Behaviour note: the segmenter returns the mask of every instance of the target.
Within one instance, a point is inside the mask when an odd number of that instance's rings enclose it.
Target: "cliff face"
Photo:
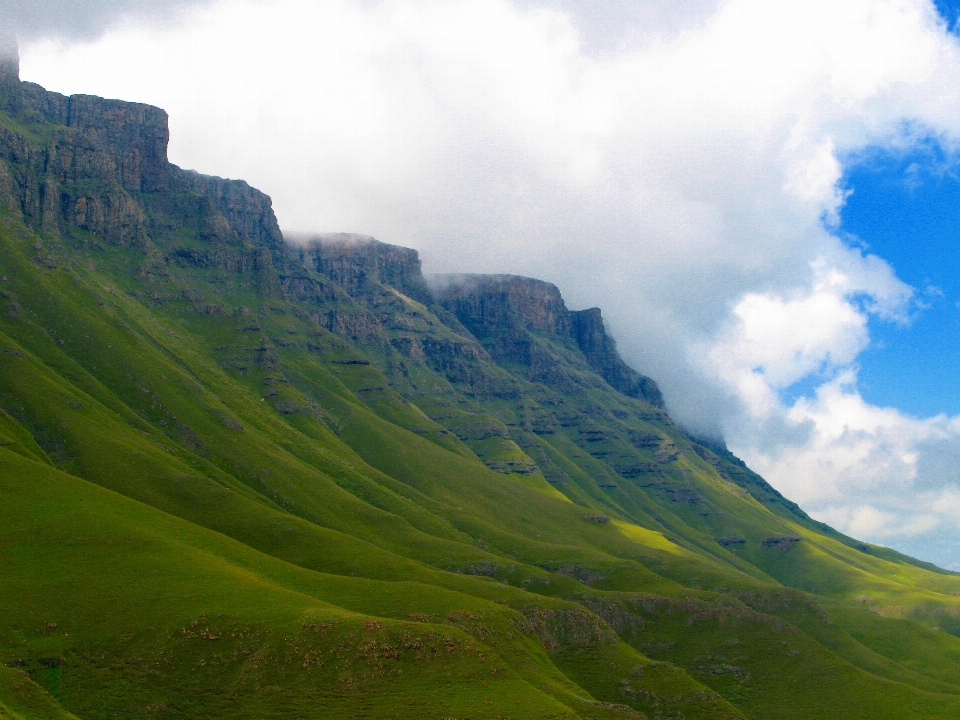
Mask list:
[[[177,177],[190,191],[208,198],[218,213],[225,219],[238,240],[269,247],[273,250],[279,250],[283,245],[283,237],[273,210],[270,197],[241,180],[228,180],[177,168]]]
[[[14,51],[0,54],[0,108],[21,126],[0,129],[0,159],[7,163],[0,171],[0,192],[13,199],[12,208],[44,234],[58,235],[62,229],[76,226],[117,245],[136,244],[146,240],[151,211],[164,204],[155,196],[196,194],[209,200],[198,208],[207,238],[235,244],[263,245],[278,251],[283,241],[269,197],[242,181],[226,180],[182,170],[168,161],[168,114],[153,106],[85,95],[65,96],[19,80],[19,63]],[[159,226],[184,224],[184,217],[160,217]],[[182,216],[188,202],[180,204],[172,215]]]
[[[510,275],[450,275],[435,277],[436,300],[450,312],[484,344],[494,357],[501,361],[518,363],[528,367],[531,379],[564,384],[573,382],[561,358],[563,346],[572,346],[581,352],[589,367],[614,388],[627,396],[641,399],[657,407],[663,408],[663,398],[655,382],[632,369],[619,357],[614,340],[606,333],[599,308],[571,312],[567,308],[556,286],[540,280]],[[559,342],[559,348],[543,343],[537,334],[547,336]]]
[[[642,399],[658,407],[663,407],[662,395],[654,380],[636,372],[623,361],[616,349],[616,343],[606,332],[599,307],[571,312],[572,332],[579,348],[586,357],[591,367],[613,387],[627,396]]]
[[[571,337],[571,318],[558,289],[550,283],[530,278],[511,275],[436,275],[435,292],[439,302],[479,336],[484,336],[492,328],[540,332],[566,337]]]
[[[67,96],[49,91],[33,83],[19,81],[17,59],[7,56],[0,64],[0,107],[26,126],[42,123],[74,129],[96,143],[113,161],[118,183],[129,192],[155,192],[172,189],[173,171],[167,159],[167,147],[169,139],[168,114],[161,109],[147,105],[84,95]]]
[[[382,243],[371,237],[347,233],[332,233],[311,236],[300,243],[306,263],[342,287],[350,295],[361,296],[375,284],[389,285],[412,299],[424,304],[431,303],[431,297],[421,271],[421,263],[417,252],[411,249]]]
[[[167,191],[174,188],[172,167],[167,159],[167,147],[169,139],[167,112],[152,106],[84,95],[65,97],[44,90],[38,86],[26,83],[24,95],[36,107],[44,107],[46,121],[76,129],[97,143],[114,160],[120,185],[127,191],[133,193]]]

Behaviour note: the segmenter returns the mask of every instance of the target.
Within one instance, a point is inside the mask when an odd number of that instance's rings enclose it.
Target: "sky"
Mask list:
[[[675,419],[696,435],[725,438],[730,449],[813,516],[851,534],[960,571],[960,115],[960,4],[923,0],[239,0],[72,0],[0,0],[0,16],[19,35],[22,77],[61,92],[97,94],[160,105],[170,113],[172,161],[202,172],[245,179],[271,195],[283,230],[356,232],[419,249],[427,272],[507,272],[536,276],[558,284],[571,309],[599,306],[627,361],[659,382]]]

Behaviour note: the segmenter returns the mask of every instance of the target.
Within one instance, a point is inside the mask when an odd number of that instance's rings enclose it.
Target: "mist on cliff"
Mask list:
[[[697,434],[718,437],[805,509],[849,532],[947,563],[960,538],[960,485],[939,459],[960,452],[960,418],[914,418],[866,403],[857,391],[857,358],[870,344],[868,320],[906,324],[918,309],[913,292],[884,260],[837,231],[843,168],[867,147],[906,148],[930,136],[952,149],[960,136],[960,48],[929,0],[769,1],[481,0],[218,0],[209,4],[158,3],[185,12],[174,26],[128,20],[101,28],[97,41],[67,42],[56,25],[21,42],[23,76],[57,91],[101,94],[160,105],[171,113],[171,160],[203,172],[245,179],[270,194],[285,231],[351,231],[420,250],[426,272],[526,274],[557,283],[572,310],[599,305],[625,359],[660,383],[673,417]],[[800,382],[810,388],[796,400],[788,391]],[[94,37],[80,22],[72,38]]]

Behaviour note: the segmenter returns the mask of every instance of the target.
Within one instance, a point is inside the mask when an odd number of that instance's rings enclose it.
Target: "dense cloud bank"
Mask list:
[[[960,418],[917,419],[865,403],[857,391],[857,357],[869,344],[868,319],[905,323],[919,310],[913,292],[884,261],[837,234],[836,220],[845,198],[839,186],[845,161],[867,147],[907,148],[932,136],[950,150],[960,134],[960,49],[928,0],[718,2],[662,3],[476,0],[274,1],[228,0],[192,10],[176,27],[123,26],[86,45],[37,42],[22,48],[24,76],[60,91],[96,93],[159,104],[171,112],[173,160],[202,171],[246,179],[272,195],[282,224],[293,231],[356,231],[419,248],[430,272],[507,272],[533,275],[557,283],[572,307],[601,306],[626,357],[661,384],[673,415],[697,434],[725,437],[734,451],[812,514],[856,535],[950,564],[960,540],[960,485],[951,458],[960,455]],[[812,380],[812,390],[796,402],[784,401],[788,387]]]
[[[0,0],[0,22],[3,26],[1,33],[18,35],[21,41],[56,38],[62,40],[94,40],[110,28],[125,24],[148,22],[157,25],[164,25],[177,18],[182,10],[210,4],[213,0]]]

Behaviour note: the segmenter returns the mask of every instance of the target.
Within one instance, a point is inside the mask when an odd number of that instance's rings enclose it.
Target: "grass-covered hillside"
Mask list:
[[[18,80],[15,62],[0,65],[0,718],[632,718],[875,719],[960,717],[960,577],[879,547],[862,544],[812,520],[721,447],[696,441],[670,421],[655,383],[623,364],[597,310],[570,311],[552,285],[514,276],[422,276],[416,252],[351,235],[283,239],[267,197],[243,183],[184,172],[166,161],[166,116],[155,108],[83,96],[66,98]]]

